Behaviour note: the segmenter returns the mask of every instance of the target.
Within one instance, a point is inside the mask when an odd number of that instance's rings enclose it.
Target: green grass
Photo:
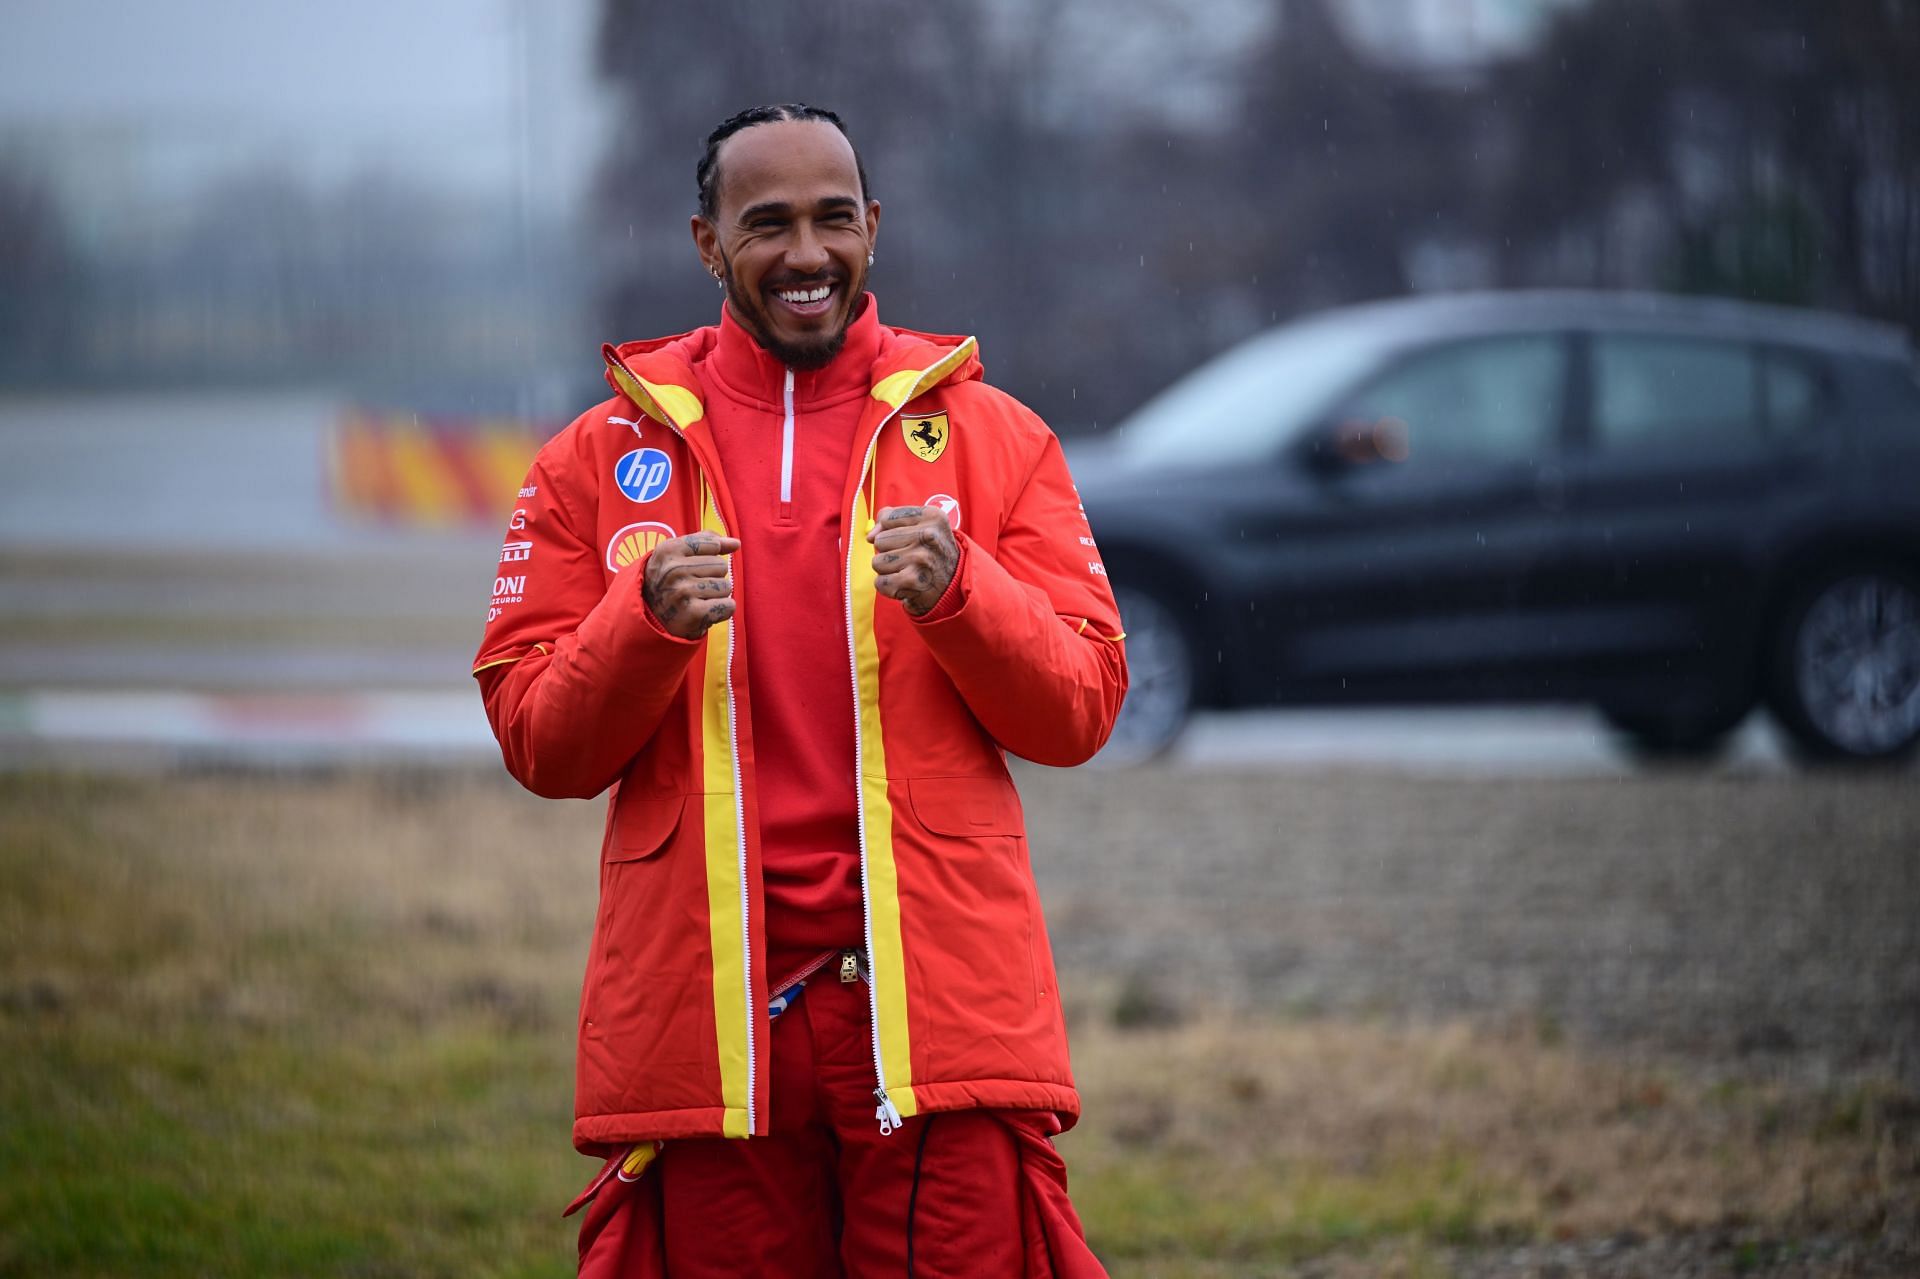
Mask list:
[[[0,1276],[559,1276],[572,1273],[574,1224],[557,1213],[595,1168],[570,1150],[572,1018],[594,895],[598,806],[536,801],[495,775],[405,773],[316,776],[0,777]],[[1817,1090],[1585,1057],[1543,1030],[1251,1017],[1192,1007],[1140,1018],[1111,979],[1064,973],[1086,1120],[1060,1141],[1089,1238],[1119,1277],[1215,1279],[1296,1274],[1434,1279],[1462,1255],[1493,1256],[1514,1242],[1706,1231],[1742,1240],[1738,1263],[1768,1274],[1775,1240],[1890,1237],[1920,1199],[1911,1094],[1888,1081]]]
[[[1405,1244],[1460,1244],[1482,1238],[1481,1208],[1488,1190],[1472,1161],[1463,1156],[1393,1163],[1362,1174],[1344,1173],[1322,1167],[1259,1166],[1228,1170],[1201,1151],[1122,1162],[1101,1162],[1075,1178],[1074,1189],[1090,1237],[1100,1241],[1102,1254],[1117,1264],[1198,1256],[1249,1263],[1295,1263],[1354,1245],[1395,1241]]]
[[[248,912],[248,886],[207,880],[162,848],[126,844],[89,817],[90,784],[7,782],[0,862],[0,918],[7,938],[0,1019],[0,1274],[526,1276],[571,1273],[571,1226],[557,1212],[592,1167],[568,1149],[570,1044],[553,1017],[523,1017],[486,982],[420,1000],[391,997],[435,942],[382,933],[354,912],[310,899],[288,919]]]

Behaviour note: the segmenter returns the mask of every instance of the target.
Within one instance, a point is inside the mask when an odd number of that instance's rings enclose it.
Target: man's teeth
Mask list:
[[[821,301],[827,298],[833,289],[831,285],[823,285],[812,289],[796,290],[776,290],[776,296],[789,303],[797,304]]]

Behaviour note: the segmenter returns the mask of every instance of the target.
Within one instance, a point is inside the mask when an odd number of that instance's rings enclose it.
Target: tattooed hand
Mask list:
[[[666,631],[683,639],[698,639],[710,627],[733,616],[735,607],[726,558],[740,547],[739,540],[703,531],[659,543],[645,559],[642,591],[645,604]]]
[[[934,607],[946,590],[958,565],[959,547],[945,513],[934,507],[910,506],[883,509],[867,539],[876,547],[873,563],[877,576],[876,589],[883,595],[900,600],[910,615],[922,616]]]

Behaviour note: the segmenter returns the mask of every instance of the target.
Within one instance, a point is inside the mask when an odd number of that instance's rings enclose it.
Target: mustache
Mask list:
[[[798,289],[845,283],[847,278],[843,272],[828,272],[807,276],[788,276],[776,278],[764,278],[761,287],[771,289]]]

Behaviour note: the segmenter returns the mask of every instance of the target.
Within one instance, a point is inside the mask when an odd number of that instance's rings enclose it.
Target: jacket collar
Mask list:
[[[870,293],[865,295],[860,313],[848,327],[843,347],[827,365],[812,371],[794,370],[793,394],[796,405],[813,404],[856,396],[870,389],[872,367],[881,350],[881,329],[877,316],[877,302]],[[730,308],[723,307],[717,336],[704,366],[732,394],[778,409],[783,405],[787,367],[767,351],[736,320]]]
[[[627,397],[649,418],[685,433],[707,415],[693,364],[709,357],[722,339],[721,326],[711,326],[675,336],[601,348],[608,382],[616,392]],[[877,303],[871,301],[857,324],[871,321],[879,350],[869,367],[869,394],[885,412],[895,411],[937,385],[979,379],[982,371],[975,339],[886,328],[877,323]]]

